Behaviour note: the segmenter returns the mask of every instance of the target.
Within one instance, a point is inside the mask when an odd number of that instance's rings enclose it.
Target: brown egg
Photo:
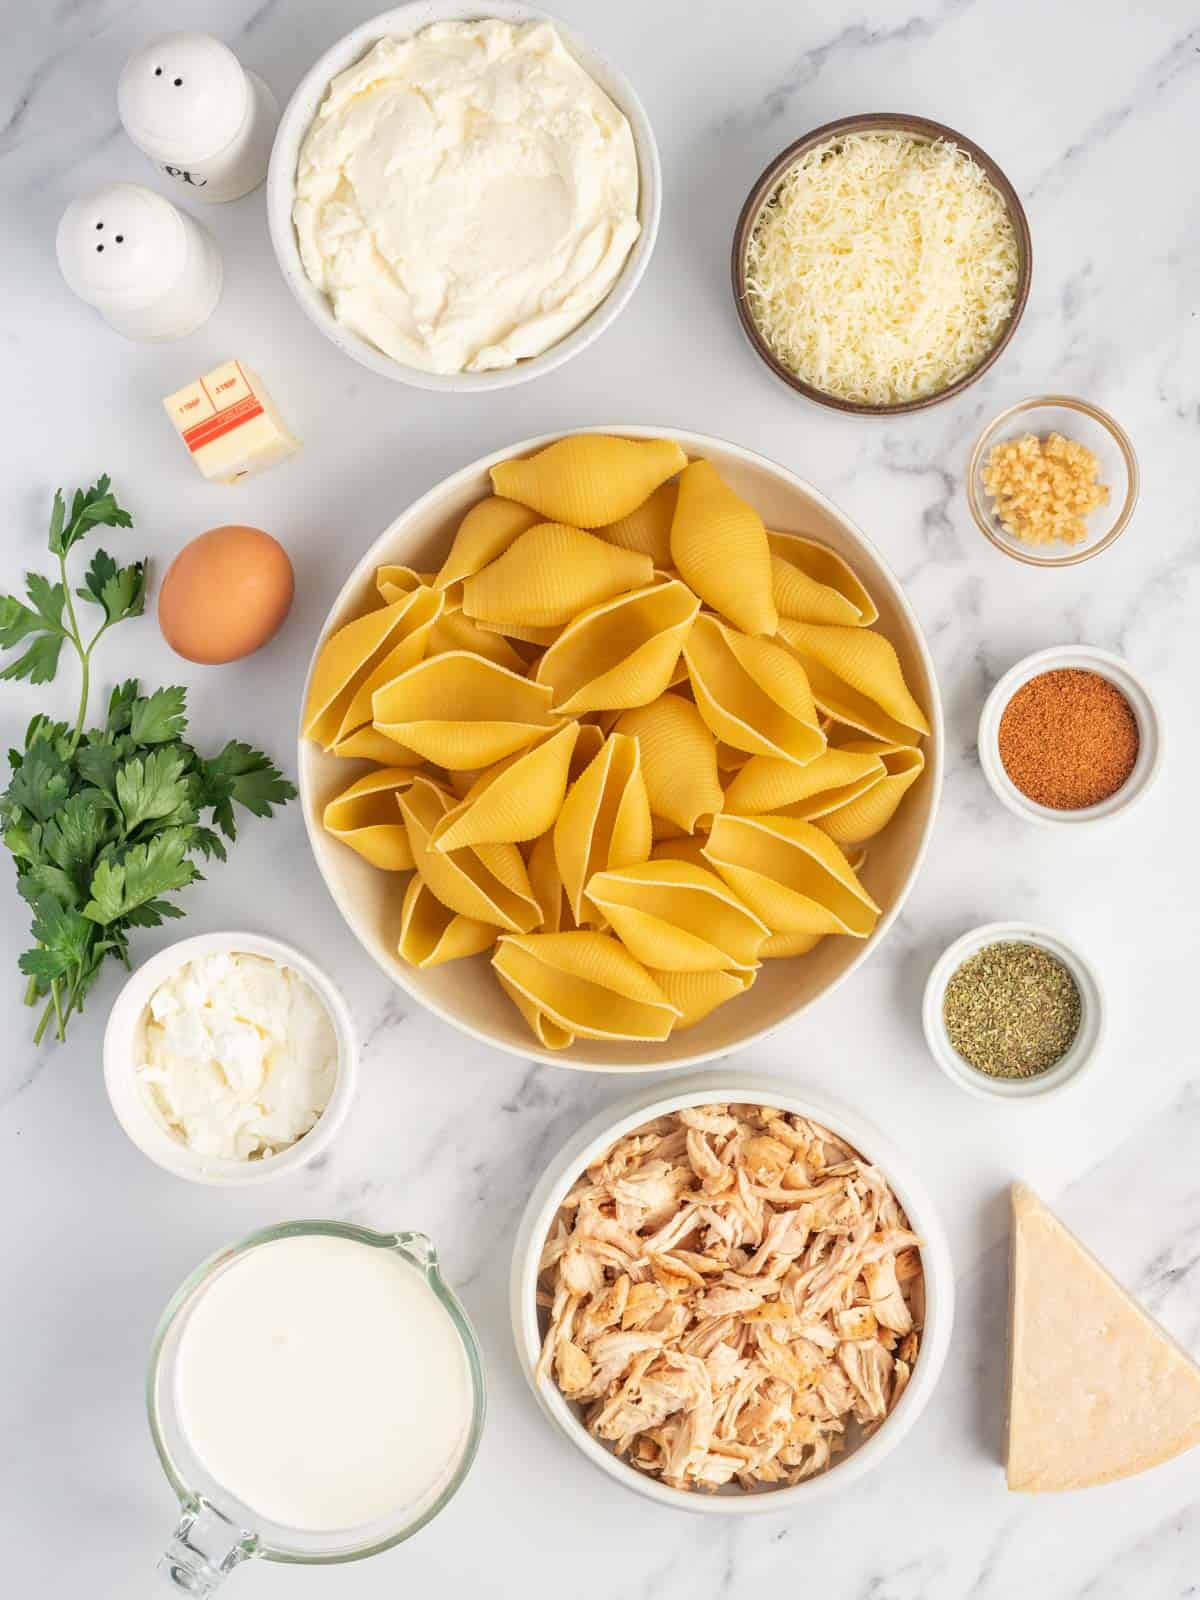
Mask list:
[[[241,525],[224,525],[210,530],[189,542],[173,561],[161,583],[157,614],[164,639],[181,656],[196,663],[217,664],[238,660],[265,645],[280,628],[290,609],[294,591],[293,569],[284,548],[263,530]]]

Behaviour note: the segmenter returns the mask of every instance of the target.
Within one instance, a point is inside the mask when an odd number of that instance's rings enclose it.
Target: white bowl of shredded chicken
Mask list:
[[[954,1277],[947,1241],[931,1200],[903,1157],[857,1114],[776,1081],[708,1076],[666,1095],[659,1089],[588,1123],[553,1161],[531,1198],[518,1231],[511,1278],[511,1315],[520,1364],[543,1411],[577,1448],[610,1477],[661,1505],[720,1515],[777,1512],[849,1486],[897,1447],[929,1402],[944,1363],[953,1321]]]

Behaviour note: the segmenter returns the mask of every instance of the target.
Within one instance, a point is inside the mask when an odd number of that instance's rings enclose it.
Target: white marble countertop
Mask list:
[[[341,923],[311,863],[297,806],[270,825],[249,820],[229,864],[187,894],[188,921],[137,941],[144,956],[182,932],[242,926],[297,939],[327,967],[351,1000],[364,1042],[361,1095],[328,1159],[265,1191],[209,1192],[159,1173],[131,1146],[110,1116],[98,1047],[118,973],[101,980],[65,1046],[33,1050],[14,966],[27,916],[3,871],[5,1060],[0,1070],[0,1201],[8,1218],[0,1315],[0,1492],[12,1593],[129,1596],[159,1593],[150,1568],[174,1516],[142,1415],[143,1363],[160,1306],[200,1257],[256,1226],[306,1214],[428,1230],[479,1329],[490,1377],[491,1413],[477,1466],[444,1516],[398,1552],[332,1573],[256,1565],[229,1581],[248,1596],[431,1594],[677,1600],[804,1590],[874,1600],[1173,1598],[1195,1593],[1200,1537],[1195,1457],[1108,1489],[1036,1502],[1006,1494],[998,1455],[1003,1406],[1006,1184],[1030,1180],[1185,1344],[1200,1352],[1200,1096],[1196,1089],[1194,849],[1180,829],[1200,779],[1194,728],[1200,579],[1200,196],[1190,171],[1200,132],[1200,29],[1188,0],[1048,5],[1039,0],[886,0],[808,8],[782,0],[558,0],[561,14],[630,72],[658,131],[666,183],[662,236],[645,281],[619,323],[578,360],[541,381],[492,397],[435,396],[382,381],[348,363],[308,325],[282,285],[267,243],[262,194],[202,212],[226,254],[227,288],[210,324],[178,345],[125,344],[67,292],[54,269],[53,226],[68,199],[113,178],[156,182],[115,119],[115,76],[135,43],[168,25],[221,34],[285,97],[318,51],[376,7],[371,0],[13,0],[0,65],[0,191],[3,195],[4,588],[46,562],[43,525],[52,490],[109,472],[138,525],[120,546],[164,564],[197,531],[234,517],[280,536],[298,568],[298,601],[282,635],[262,654],[226,669],[191,668],[169,655],[150,620],[114,632],[97,661],[103,685],[136,670],[148,683],[187,682],[196,742],[252,738],[293,768],[296,699],[316,630],[350,562],[409,500],[473,457],[535,432],[604,420],[696,428],[747,444],[809,477],[859,521],[901,575],[931,641],[948,713],[948,783],[932,852],[898,927],[846,987],[729,1067],[775,1069],[864,1110],[919,1159],[949,1227],[960,1281],[961,1317],[941,1389],[914,1433],[872,1478],[814,1513],[719,1524],[651,1507],[602,1479],[537,1414],[514,1361],[504,1300],[512,1231],[535,1172],[580,1121],[637,1086],[518,1062],[464,1040],[391,989]],[[727,290],[727,242],[745,190],[769,157],[804,130],[842,113],[904,107],[955,125],[999,158],[1026,202],[1035,242],[1034,288],[1022,329],[992,375],[958,401],[889,425],[827,414],[776,387],[745,346]],[[1126,823],[1078,838],[1025,827],[995,804],[976,766],[973,731],[986,688],[1021,654],[1064,640],[1116,649],[1151,678],[1174,728],[1164,780]],[[994,1110],[957,1093],[925,1055],[917,1010],[926,970],[948,939],[980,920],[1030,916],[1084,941],[1107,981],[1112,1021],[1103,1066],[1075,1093],[1038,1110]],[[1109,407],[1133,435],[1145,482],[1133,529],[1097,562],[1056,574],[1026,569],[987,548],[968,518],[961,474],[974,433],[1003,404],[1042,390],[1078,393]],[[306,447],[295,463],[228,491],[200,480],[160,412],[159,397],[234,353],[259,368]],[[0,735],[12,743],[35,707],[73,697],[67,677],[51,691],[0,685]]]

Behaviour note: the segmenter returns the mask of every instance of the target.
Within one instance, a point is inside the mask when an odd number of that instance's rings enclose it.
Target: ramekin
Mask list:
[[[731,1077],[727,1072],[695,1078],[666,1092],[660,1086],[599,1115],[578,1131],[551,1161],[531,1196],[517,1230],[510,1280],[510,1312],[519,1365],[546,1418],[594,1465],[619,1484],[660,1505],[687,1512],[726,1517],[791,1512],[851,1486],[875,1468],[902,1442],[929,1403],[944,1365],[953,1326],[955,1291],[953,1265],[944,1229],[930,1197],[908,1160],[863,1116],[822,1097],[768,1076]],[[880,1429],[824,1473],[789,1488],[750,1492],[735,1488],[708,1494],[672,1488],[626,1464],[589,1433],[555,1383],[534,1377],[541,1343],[536,1296],[539,1255],[562,1200],[585,1167],[625,1134],[666,1113],[711,1102],[765,1104],[818,1121],[882,1170],[920,1239],[926,1292],[926,1316],[920,1351],[907,1389]]]
[[[981,768],[994,794],[1010,811],[1028,821],[1048,826],[1077,827],[1108,821],[1124,813],[1145,795],[1157,777],[1164,759],[1165,735],[1162,714],[1148,685],[1124,659],[1094,646],[1070,645],[1047,648],[1021,659],[994,686],[983,706],[978,729],[978,749]],[[1029,798],[1010,780],[999,752],[999,727],[1005,709],[1017,690],[1034,678],[1054,670],[1091,671],[1109,680],[1126,697],[1138,726],[1139,750],[1131,775],[1115,794],[1092,806],[1069,810],[1047,807]]]
[[[168,946],[135,970],[121,990],[110,1012],[102,1045],[105,1085],[115,1116],[128,1137],[150,1161],[179,1178],[211,1186],[233,1187],[259,1185],[289,1175],[327,1148],[346,1118],[357,1085],[358,1049],[350,1012],[340,992],[324,972],[299,950],[278,940],[253,933],[235,931],[198,935]],[[337,1073],[332,1096],[313,1128],[290,1146],[274,1155],[249,1161],[201,1155],[176,1140],[152,1114],[135,1071],[137,1036],[149,999],[160,984],[188,962],[221,952],[256,955],[292,968],[308,981],[327,1009],[337,1041]]]
[[[982,925],[963,935],[945,950],[931,971],[925,987],[922,1010],[922,1024],[929,1050],[942,1071],[961,1089],[978,1098],[1017,1104],[1046,1099],[1077,1083],[1099,1058],[1105,1032],[1105,1005],[1103,988],[1096,970],[1079,948],[1055,933],[1019,920]],[[943,1004],[946,988],[953,974],[970,958],[992,943],[1033,944],[1063,963],[1075,981],[1081,1000],[1081,1019],[1074,1041],[1057,1064],[1038,1076],[1024,1079],[994,1078],[970,1065],[951,1045],[944,1021]]]
[[[629,81],[611,62],[553,15],[513,0],[491,0],[479,5],[466,0],[413,0],[361,23],[330,46],[302,78],[282,114],[273,145],[266,184],[268,231],[284,280],[309,320],[344,354],[378,375],[429,391],[479,393],[515,386],[550,372],[587,348],[622,312],[644,274],[656,242],[662,204],[662,175],[657,145],[648,116]],[[437,22],[475,20],[482,18],[519,24],[532,21],[553,22],[569,52],[626,116],[632,131],[638,160],[640,231],[613,287],[581,324],[541,354],[518,361],[513,366],[480,373],[437,374],[399,362],[338,321],[326,296],[311,283],[304,270],[292,218],[296,171],[300,149],[332,79],[360,59],[383,37],[409,35]]]

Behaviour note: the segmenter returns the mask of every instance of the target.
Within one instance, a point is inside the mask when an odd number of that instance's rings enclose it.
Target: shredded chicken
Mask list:
[[[918,1241],[884,1176],[823,1127],[775,1108],[724,1103],[690,1108],[647,1125],[622,1139],[586,1170],[567,1195],[543,1248],[537,1301],[546,1316],[538,1379],[557,1382],[592,1432],[638,1469],[678,1488],[711,1491],[729,1484],[755,1490],[790,1485],[828,1469],[844,1449],[880,1426],[904,1392],[917,1357],[924,1312],[924,1286]]]

